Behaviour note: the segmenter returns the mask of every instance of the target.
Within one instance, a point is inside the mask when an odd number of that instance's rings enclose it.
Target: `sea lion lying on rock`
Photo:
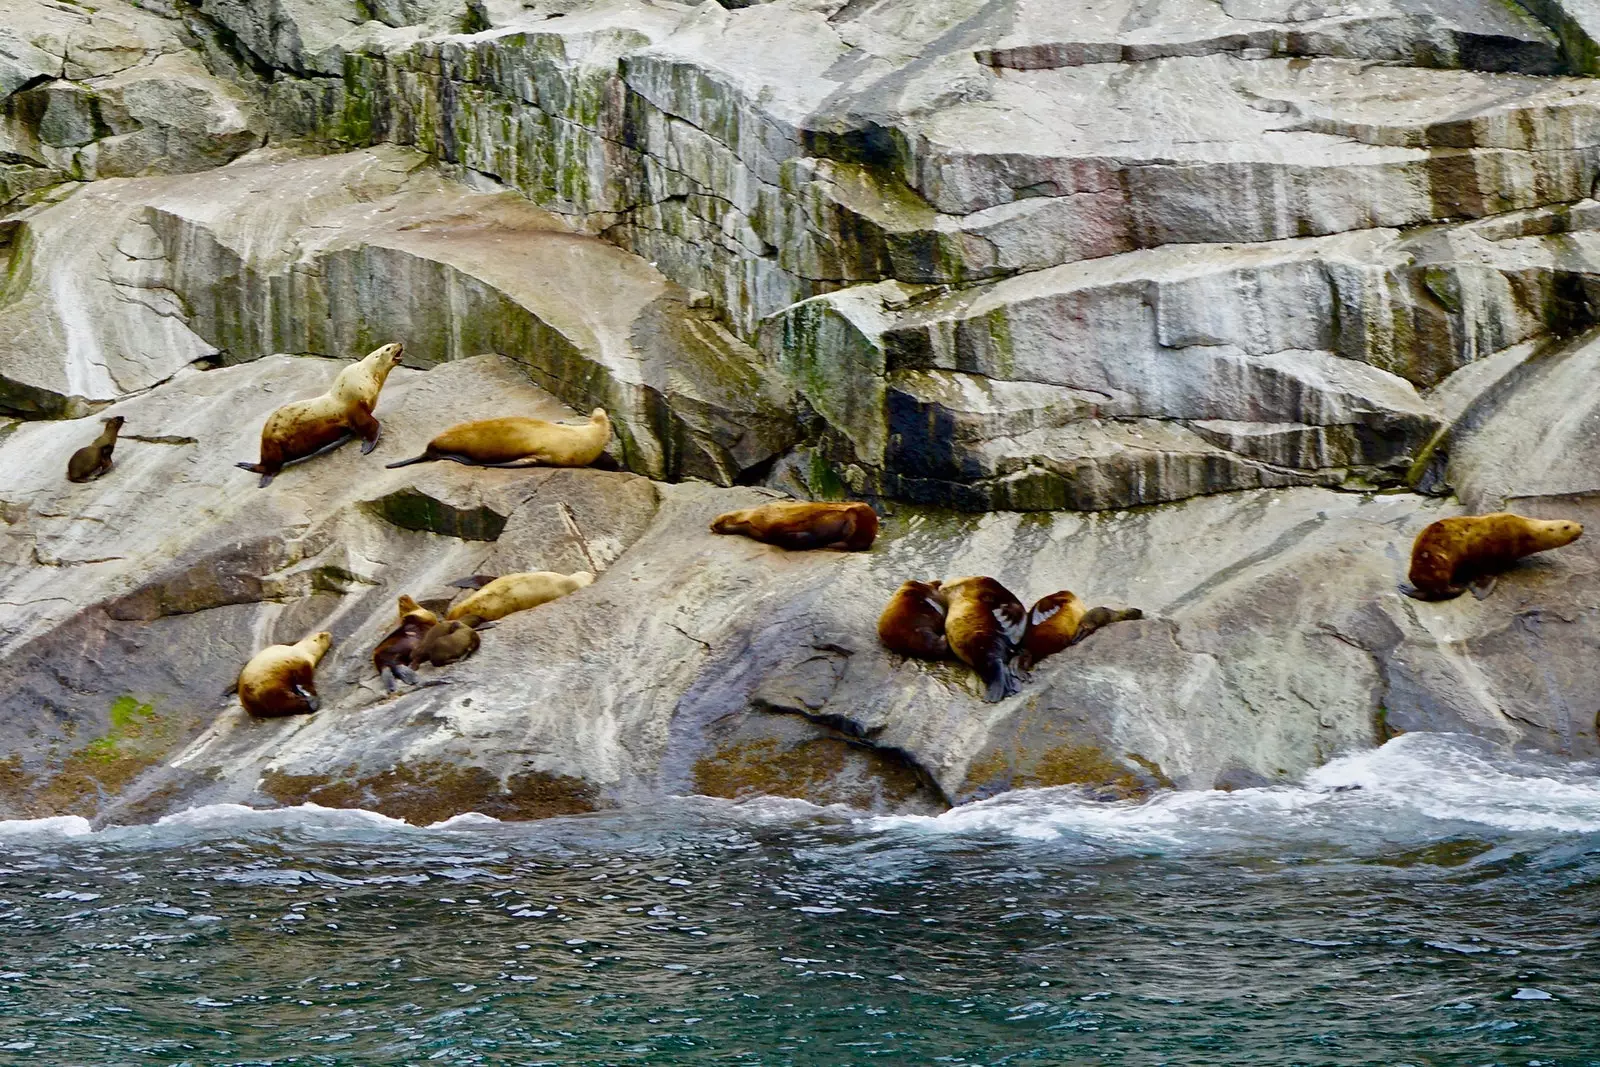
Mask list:
[[[994,703],[1020,691],[1020,680],[1011,660],[1026,629],[1027,612],[1019,600],[998,581],[990,577],[973,576],[943,582],[939,592],[946,604],[945,635],[956,657],[973,668],[985,684],[985,700]]]
[[[878,621],[878,634],[883,644],[892,651],[902,655],[939,661],[950,656],[950,646],[946,636],[946,606],[940,592],[941,583],[907,580],[892,597]]]
[[[1143,613],[1138,609],[1115,609],[1103,606],[1090,609],[1073,593],[1063,590],[1039,599],[1028,611],[1026,628],[1017,658],[1017,667],[1026,673],[1040,660],[1084,639],[1098,629],[1116,622],[1143,619]]]
[[[479,631],[493,628],[494,623],[485,621],[477,615],[466,615],[458,619],[447,619],[430,628],[418,643],[411,656],[410,665],[414,669],[425,663],[440,667],[465,659],[477,651],[480,645]]]
[[[557,423],[528,417],[507,417],[469,422],[453,426],[431,440],[422,454],[386,465],[391,468],[444,459],[468,465],[514,468],[538,466],[580,467],[589,465],[599,458],[611,438],[611,428],[605,409],[596,407],[586,422],[577,424]]]
[[[759,507],[728,512],[716,517],[710,525],[711,532],[721,534],[742,534],[755,540],[792,550],[834,548],[849,551],[865,550],[871,546],[878,532],[878,516],[870,505],[861,502],[827,503],[800,501],[776,501]]]
[[[560,598],[589,585],[596,579],[591,572],[578,572],[568,575],[547,571],[515,573],[498,577],[481,575],[469,577],[452,584],[458,587],[477,590],[449,609],[446,616],[448,620],[464,621],[470,615],[486,622],[492,622],[512,613],[528,609]]]
[[[265,488],[285,465],[331,450],[356,434],[363,438],[362,454],[370,453],[378,443],[381,426],[372,414],[387,377],[403,356],[403,344],[395,343],[382,346],[339,372],[329,390],[320,396],[283,405],[270,414],[261,433],[260,462],[253,464],[238,462],[239,467],[262,475],[259,485]]]
[[[441,621],[434,612],[422,607],[410,595],[402,595],[398,601],[399,619],[396,627],[378,645],[373,654],[373,662],[388,691],[393,692],[395,677],[413,686],[417,680],[412,668],[413,654],[428,632]]]
[[[94,442],[75,451],[68,461],[67,480],[76,483],[87,482],[98,478],[107,472],[112,465],[112,456],[120,430],[125,421],[123,415],[103,419],[103,429],[101,434]]]
[[[314,679],[315,667],[331,645],[331,633],[323,631],[312,634],[293,645],[273,645],[257,653],[242,669],[238,682],[238,693],[242,706],[250,715],[258,717],[277,717],[315,713],[319,708]]]
[[[1413,543],[1408,586],[1403,584],[1400,591],[1421,600],[1441,600],[1455,598],[1471,586],[1480,600],[1492,591],[1496,574],[1521,557],[1570,544],[1583,534],[1583,526],[1576,521],[1531,519],[1503,511],[1479,516],[1462,516],[1437,520],[1423,529]]]

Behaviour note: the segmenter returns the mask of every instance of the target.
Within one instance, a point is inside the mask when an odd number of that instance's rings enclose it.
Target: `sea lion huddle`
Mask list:
[[[1021,679],[1040,660],[1086,638],[1093,631],[1111,623],[1144,617],[1139,609],[1084,608],[1081,600],[1068,590],[1042,597],[1030,610],[997,580],[980,575],[939,582],[907,581],[894,593],[879,620],[878,633],[883,645],[899,654],[937,661],[951,655],[973,668],[985,685],[985,700],[994,703],[1020,691]]]

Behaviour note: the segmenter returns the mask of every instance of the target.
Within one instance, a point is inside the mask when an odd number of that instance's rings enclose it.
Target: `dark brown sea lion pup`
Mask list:
[[[112,458],[119,431],[125,421],[124,416],[115,416],[103,420],[103,432],[93,443],[75,451],[68,461],[67,480],[77,483],[88,482],[101,476],[112,467]]]
[[[995,702],[1020,691],[1020,680],[1011,660],[1026,627],[1026,609],[1014,595],[992,577],[974,576],[942,582],[940,593],[946,603],[945,632],[951,650],[957,658],[974,668],[985,685],[985,700]]]
[[[848,551],[859,551],[869,548],[877,536],[879,519],[871,506],[862,502],[826,503],[799,501],[777,501],[762,506],[723,513],[711,522],[710,531],[720,534],[742,534],[755,540],[792,550],[835,548]]]
[[[339,372],[329,390],[320,396],[283,405],[268,417],[262,431],[259,463],[238,462],[239,467],[262,475],[259,485],[265,488],[285,465],[331,450],[357,434],[364,440],[362,454],[370,453],[378,443],[381,424],[372,416],[385,380],[403,356],[403,344],[395,343],[382,346]]]
[[[1496,573],[1524,556],[1571,544],[1583,534],[1583,526],[1576,521],[1531,519],[1502,511],[1485,515],[1453,517],[1432,522],[1419,533],[1413,544],[1408,586],[1401,585],[1402,592],[1421,600],[1441,600],[1455,598],[1471,586],[1480,600],[1492,591]]]
[[[1062,590],[1040,599],[1028,611],[1026,629],[1017,658],[1017,667],[1027,672],[1040,660],[1081,641],[1098,629],[1116,622],[1143,619],[1143,613],[1138,609],[1117,609],[1101,606],[1089,610],[1073,592]]]
[[[936,660],[946,659],[950,654],[950,648],[945,632],[946,607],[940,593],[941,583],[907,580],[892,597],[878,621],[878,634],[883,644],[892,651],[905,656]]]
[[[421,455],[386,465],[391,468],[444,459],[468,465],[516,468],[538,466],[581,467],[593,463],[603,452],[611,437],[610,420],[603,408],[596,407],[586,422],[577,424],[557,423],[526,417],[507,417],[469,422],[453,426],[431,440]]]
[[[427,633],[441,621],[434,612],[422,607],[410,595],[402,595],[398,601],[399,623],[378,645],[373,654],[373,663],[387,690],[393,692],[395,678],[414,685],[417,679],[412,669],[413,655]]]
[[[257,653],[242,669],[238,682],[238,692],[241,703],[248,713],[257,717],[278,717],[314,713],[320,706],[315,689],[314,676],[315,667],[331,645],[331,634],[325,631],[312,634],[293,645],[273,645]]]
[[[486,621],[475,615],[466,615],[459,619],[445,620],[430,628],[418,644],[411,657],[410,666],[416,668],[427,662],[435,667],[441,667],[468,657],[477,651],[480,645],[479,631],[493,628],[494,623]]]

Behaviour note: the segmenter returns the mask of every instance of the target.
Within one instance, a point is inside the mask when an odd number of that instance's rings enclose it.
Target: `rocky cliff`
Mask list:
[[[1116,0],[1083,6],[1048,0],[142,0],[10,0],[0,38],[0,815],[70,812],[131,821],[205,801],[360,805],[421,821],[470,810],[527,818],[684,794],[769,792],[890,810],[932,810],[1021,786],[1079,783],[1109,795],[1270,782],[1406,729],[1456,730],[1579,756],[1600,754],[1600,560],[1591,538],[1518,567],[1488,599],[1422,604],[1395,592],[1414,533],[1441,515],[1508,507],[1532,515],[1600,519],[1600,343],[1592,295],[1600,281],[1600,11],[1586,0]],[[899,661],[875,642],[876,613],[902,579],[992,573],[1029,600],[1058,589],[1146,611],[1045,663],[1020,696],[987,706],[964,668]],[[401,592],[437,603],[463,573],[581,567],[602,577],[569,598],[507,620],[437,686],[386,695],[368,660]],[[267,412],[323,390],[341,363],[391,339],[407,348],[378,405],[384,441],[290,468],[267,490],[244,472]],[[609,470],[383,469],[456,420],[513,412],[558,417],[603,404],[617,425]],[[885,530],[869,554],[789,553],[705,530],[711,516],[773,494],[872,500]],[[325,709],[307,720],[250,722],[225,692],[253,650],[318,628],[336,635],[318,676]],[[114,469],[98,482],[66,483],[65,462],[110,413],[126,417]]]

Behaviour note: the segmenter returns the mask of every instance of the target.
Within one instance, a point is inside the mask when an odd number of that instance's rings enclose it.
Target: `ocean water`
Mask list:
[[[1164,795],[1143,803],[1104,804],[1062,789],[1015,794],[933,818],[886,818],[775,800],[738,804],[687,798],[645,810],[513,825],[469,815],[423,829],[368,813],[306,807],[266,813],[231,807],[200,808],[150,826],[96,831],[74,818],[0,824],[0,1063],[79,1064],[1489,1064],[1600,1065],[1600,767],[1502,753],[1466,738],[1414,734],[1324,767],[1295,788]]]

